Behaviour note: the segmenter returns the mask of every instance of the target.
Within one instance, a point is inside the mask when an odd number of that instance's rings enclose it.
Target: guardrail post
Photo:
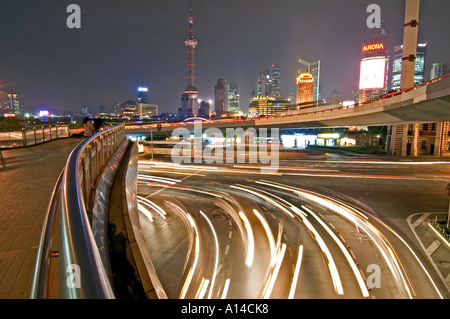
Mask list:
[[[26,128],[23,127],[22,130],[22,144],[25,148],[27,146],[26,135]]]

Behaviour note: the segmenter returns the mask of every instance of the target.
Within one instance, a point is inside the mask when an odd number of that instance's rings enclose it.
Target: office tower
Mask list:
[[[270,70],[271,72],[271,81],[270,92],[269,96],[276,98],[281,98],[280,81],[280,66],[277,64],[272,64],[272,66]]]
[[[240,96],[239,95],[239,91],[238,86],[234,84],[230,84],[229,86],[228,95],[228,112],[230,112],[234,114],[238,114],[240,110],[239,101]]]
[[[256,93],[254,96],[258,97],[259,96],[267,96],[277,98],[281,98],[280,81],[280,66],[277,64],[272,64],[270,68],[265,69],[257,74],[256,83]]]
[[[377,98],[383,95],[387,92],[388,78],[389,54],[386,44],[387,35],[384,29],[377,29],[372,41],[362,44],[361,54],[359,88],[360,102],[366,102]]]
[[[10,92],[7,96],[8,98],[5,105],[5,114],[10,114],[10,115],[14,114],[14,116],[20,117],[24,114],[24,109],[23,104],[20,103],[18,96],[18,94],[14,92]]]
[[[288,111],[292,101],[286,99],[280,98],[278,99],[273,97],[269,97],[265,96],[266,97],[253,97],[249,104],[249,116],[276,116]]]
[[[394,58],[392,70],[391,86],[391,90],[400,90],[401,86],[402,67],[403,49],[403,45],[398,45],[394,47]],[[421,84],[425,81],[425,63],[426,57],[427,43],[419,43],[417,46],[417,51],[415,61],[414,86]]]
[[[216,84],[215,87],[215,112],[217,117],[220,117],[226,113],[228,109],[228,85],[224,79],[219,79]]]
[[[444,63],[433,63],[432,66],[430,76],[430,80],[440,77],[448,73],[449,71],[448,64]]]
[[[320,60],[313,62],[309,62],[303,59],[299,58],[298,57],[297,64],[297,74],[299,75],[303,73],[307,73],[311,74],[314,80],[313,87],[313,100],[317,101],[321,98],[320,95]]]
[[[181,107],[179,110],[179,115],[187,117],[195,115],[197,111],[197,104],[198,91],[195,85],[195,66],[194,61],[195,49],[198,43],[193,33],[193,21],[192,8],[189,8],[188,29],[188,34],[184,42],[187,49],[188,64],[187,65],[188,71],[187,75],[188,85],[181,97]]]
[[[258,73],[256,81],[256,96],[269,96],[270,94],[270,90],[272,83],[270,75],[270,71],[271,70],[267,69],[263,71]]]
[[[306,102],[310,102],[314,100],[314,79],[311,73],[301,73],[297,78],[297,85],[296,104],[298,104]]]
[[[200,106],[198,112],[198,116],[204,118],[209,118],[210,116],[210,103],[205,101],[201,101],[200,104]]]
[[[148,103],[148,88],[142,86],[138,88],[138,103]]]

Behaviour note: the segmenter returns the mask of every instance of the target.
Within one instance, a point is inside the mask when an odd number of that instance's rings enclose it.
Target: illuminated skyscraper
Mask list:
[[[298,76],[297,81],[297,87],[296,104],[307,102],[314,101],[314,95],[313,97],[314,89],[314,80],[313,76],[309,73],[303,73]]]
[[[430,76],[430,80],[440,77],[448,73],[449,71],[449,69],[448,64],[444,63],[433,63],[432,66]]]
[[[280,66],[277,64],[272,64],[272,66],[266,70],[262,71],[257,74],[256,85],[256,96],[265,96],[277,98],[281,98],[280,81]]]
[[[270,92],[270,96],[273,97],[277,98],[281,98],[280,81],[280,66],[277,64],[273,64],[271,70],[271,80],[272,80]]]
[[[362,55],[360,67],[359,92],[359,102],[364,102],[375,99],[385,94],[387,90],[388,80],[389,53],[386,49],[387,45],[386,46],[387,35],[384,29],[382,27],[376,31],[372,41],[362,45]]]
[[[316,101],[320,99],[320,60],[313,62],[307,62],[306,60],[298,58],[297,63],[298,63],[297,70],[298,75],[302,74],[303,73],[307,73],[311,74],[314,80],[313,87],[313,100]]]
[[[224,79],[220,79],[216,82],[218,83],[215,85],[215,112],[217,117],[221,117],[222,115],[228,111],[228,85]]]
[[[403,45],[398,45],[394,47],[394,57],[392,73],[391,86],[391,90],[400,90],[401,83],[402,67]],[[427,43],[419,43],[417,46],[416,58],[415,63],[414,86],[418,85],[424,82],[426,52],[427,48]]]
[[[188,85],[181,97],[182,104],[179,110],[179,115],[186,116],[188,117],[197,114],[198,102],[197,103],[198,91],[195,85],[195,65],[194,61],[195,49],[198,43],[193,33],[193,21],[192,8],[189,8],[188,29],[188,34],[184,42],[187,49],[188,65],[187,63],[188,72],[187,77]]]
[[[148,103],[148,88],[142,86],[138,88],[138,103]]]
[[[22,116],[24,112],[24,108],[22,104],[20,102],[17,93],[11,92],[9,93],[8,94],[8,100],[6,101],[5,110],[5,114],[13,114],[18,117]]]
[[[232,112],[234,114],[238,114],[240,110],[239,99],[239,91],[238,86],[234,84],[230,84],[229,86],[228,95],[228,112]]]

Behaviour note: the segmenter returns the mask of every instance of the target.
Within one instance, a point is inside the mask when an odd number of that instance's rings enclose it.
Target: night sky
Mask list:
[[[95,110],[102,104],[107,107],[113,104],[137,99],[137,87],[143,84],[150,88],[149,102],[159,104],[161,112],[175,112],[181,104],[181,95],[187,85],[186,54],[184,39],[187,34],[189,0],[0,0],[0,97],[4,102],[6,93],[12,90],[18,93],[26,108],[45,107],[80,111],[82,106],[88,106]],[[405,0],[192,0],[194,19],[194,33],[199,43],[196,49],[196,86],[199,90],[199,99],[214,100],[214,86],[219,77],[239,85],[241,96],[241,110],[247,111],[251,93],[254,89],[256,73],[274,63],[281,64],[281,90],[284,97],[295,91],[296,61],[298,57],[311,61],[321,60],[321,92],[323,97],[330,97],[336,89],[346,99],[358,87],[361,44],[370,40],[373,31],[366,26],[366,7],[373,2],[381,7],[382,25],[388,33],[389,51],[402,42]],[[450,0],[422,0],[419,21],[419,42],[428,42],[426,80],[430,74],[431,63],[450,62]],[[73,2],[81,7],[81,29],[70,29],[66,26],[67,6]]]

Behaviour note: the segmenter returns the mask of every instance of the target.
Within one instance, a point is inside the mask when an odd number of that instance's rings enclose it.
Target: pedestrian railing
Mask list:
[[[31,285],[30,298],[37,299],[50,298],[52,287],[52,281],[59,281],[59,295],[55,298],[98,299],[114,298],[110,276],[105,269],[109,268],[104,263],[93,233],[89,213],[96,184],[107,164],[116,152],[126,141],[124,124],[106,129],[81,142],[71,153],[56,185],[53,194],[44,223]],[[58,266],[52,263],[53,257],[58,257]],[[51,279],[56,270],[59,274],[55,279]]]
[[[70,137],[70,130],[68,124],[52,124],[50,125],[29,126],[5,128],[0,128],[0,149],[5,149],[30,146],[61,138]]]

